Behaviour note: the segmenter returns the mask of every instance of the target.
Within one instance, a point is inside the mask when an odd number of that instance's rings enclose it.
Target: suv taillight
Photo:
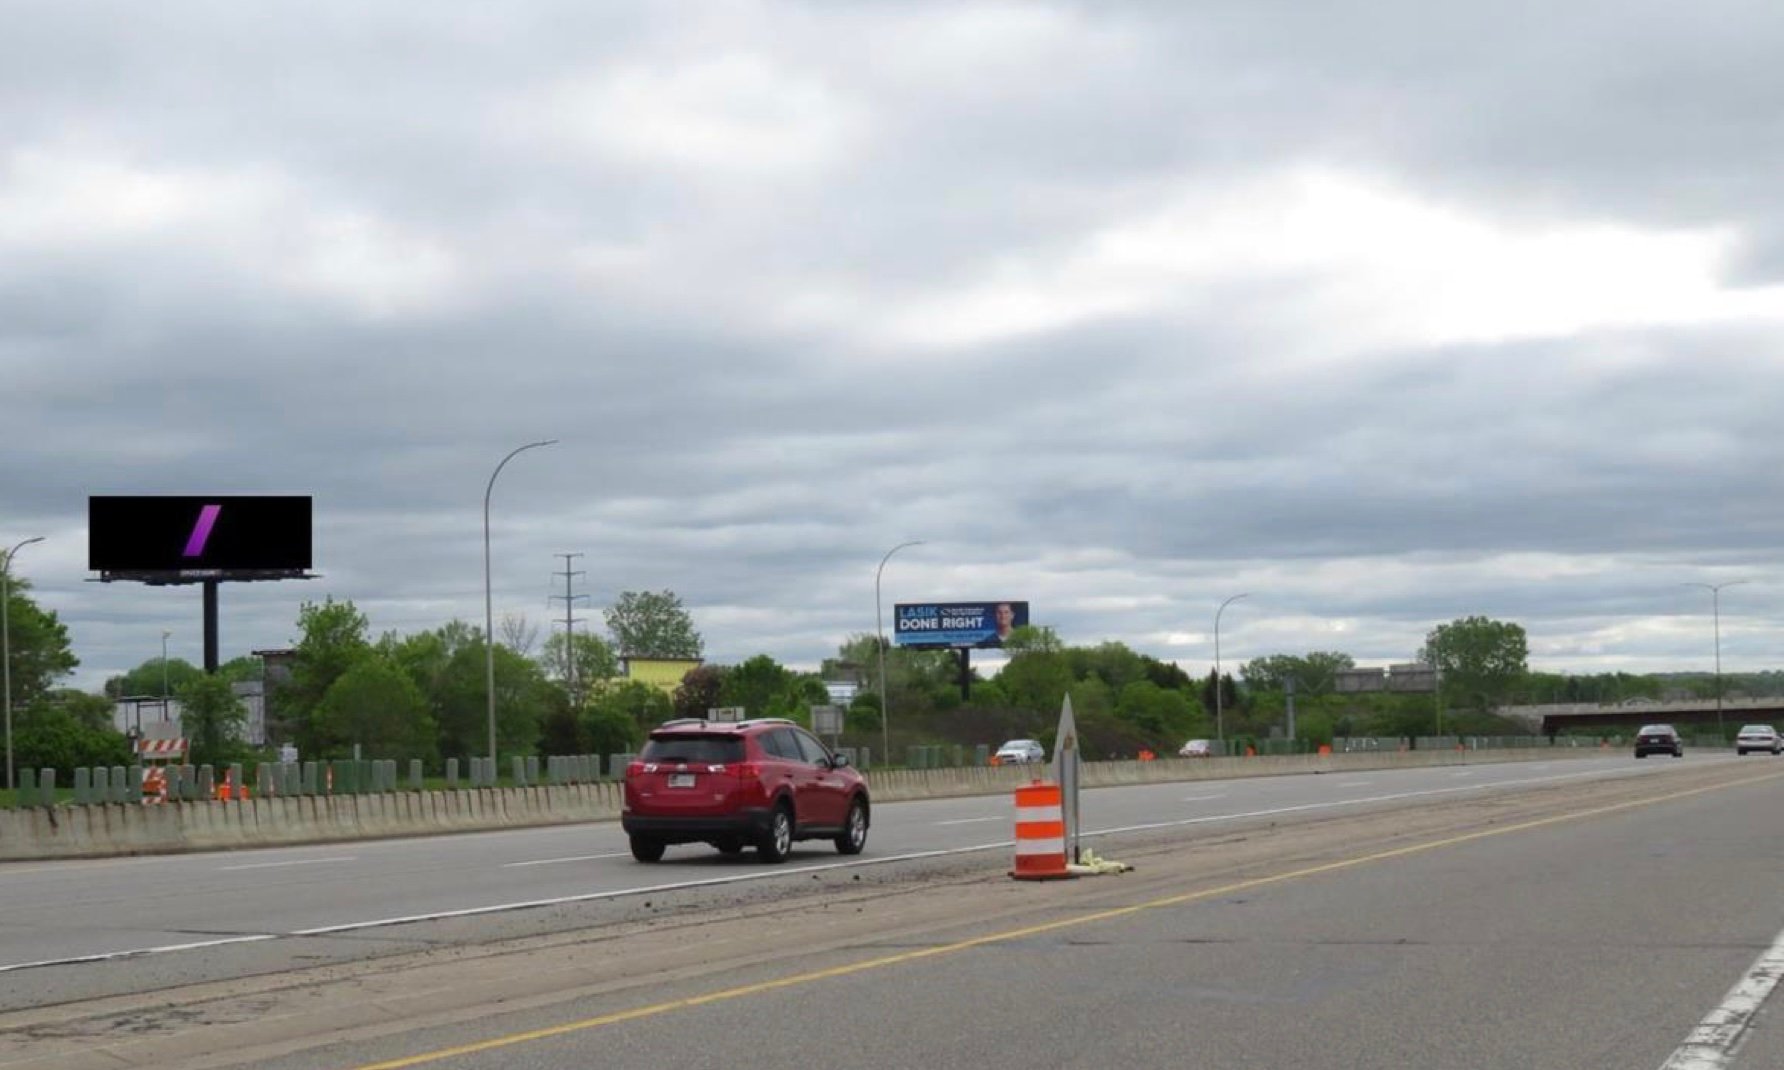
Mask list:
[[[635,777],[643,773],[645,769],[644,763],[640,761],[635,760],[628,763],[625,773],[626,777]]]

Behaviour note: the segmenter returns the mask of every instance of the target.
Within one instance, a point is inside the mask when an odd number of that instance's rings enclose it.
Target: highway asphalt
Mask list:
[[[1087,846],[1140,859],[1136,874],[1049,886],[1007,881],[1012,804],[995,796],[882,806],[865,857],[849,861],[810,843],[783,867],[684,846],[653,867],[632,862],[616,825],[165,858],[0,867],[0,1009],[47,1008],[196,981],[259,977],[262,986],[305,969],[526,940],[538,969],[565,950],[553,934],[698,931],[701,947],[751,948],[779,926],[809,937],[810,960],[763,953],[718,976],[639,958],[642,979],[575,1004],[506,1002],[498,1016],[425,1023],[405,1010],[401,1028],[260,1066],[360,1066],[395,1056],[453,1068],[571,1064],[732,1066],[739,1044],[779,1065],[801,1054],[844,1065],[1086,1065],[1327,1066],[1660,1066],[1758,976],[1784,922],[1784,853],[1765,816],[1784,803],[1784,760],[1707,754],[1639,762],[1618,753],[1592,759],[1097,789],[1082,798]],[[1764,1001],[1744,1018],[1736,1061],[1675,1064],[1757,1067],[1784,1048]],[[0,1067],[78,1066],[60,1053],[30,1057],[15,1014],[1,1021]],[[787,906],[811,881],[830,891],[823,926]],[[888,940],[932,899],[954,911]],[[494,1042],[490,1047],[434,1059],[428,1051]],[[871,919],[878,936],[847,931],[855,914]],[[497,993],[516,985],[493,974],[484,982]]]

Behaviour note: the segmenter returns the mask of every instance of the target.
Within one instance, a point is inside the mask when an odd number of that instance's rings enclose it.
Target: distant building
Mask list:
[[[171,739],[180,737],[180,704],[177,700],[160,696],[123,696],[114,701],[114,729],[130,738]]]
[[[622,656],[620,660],[621,673],[625,679],[648,684],[672,696],[688,673],[702,664],[702,659],[653,658]]]
[[[179,700],[158,696],[125,696],[115,700],[113,714],[114,729],[132,739],[173,739],[187,736],[182,721],[182,708]],[[245,742],[252,746],[263,746],[266,742],[265,704],[262,683],[256,680],[232,683],[232,691],[246,711]]]

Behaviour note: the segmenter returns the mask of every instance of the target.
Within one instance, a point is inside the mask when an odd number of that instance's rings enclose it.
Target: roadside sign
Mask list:
[[[843,711],[841,707],[832,705],[815,705],[810,708],[813,732],[820,735],[839,736],[843,729]]]
[[[733,723],[745,720],[745,707],[709,707],[707,719],[714,722]]]
[[[1069,693],[1064,699],[1055,738],[1052,770],[1054,781],[1060,786],[1065,835],[1066,857],[1074,865],[1080,861],[1078,840],[1079,826],[1079,773],[1081,745],[1076,729]]]

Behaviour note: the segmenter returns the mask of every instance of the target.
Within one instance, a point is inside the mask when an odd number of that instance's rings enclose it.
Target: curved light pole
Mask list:
[[[161,642],[162,650],[161,655],[162,685],[162,710],[163,720],[168,720],[168,713],[169,709],[168,702],[169,698],[167,650],[167,642],[172,632],[163,630],[161,634]]]
[[[26,539],[14,545],[0,562],[0,674],[3,674],[5,747],[6,753],[6,787],[10,791],[15,787],[10,672],[11,655],[9,626],[10,574],[16,553],[25,546],[43,541],[44,537],[39,536]]]
[[[876,611],[876,643],[879,667],[880,694],[882,709],[882,745],[885,753],[880,761],[890,764],[891,756],[889,745],[889,697],[886,680],[886,658],[881,609],[881,575],[886,564],[895,553],[904,548],[923,544],[922,539],[902,543],[894,547],[885,554],[876,570],[875,585]]]
[[[1713,584],[1698,582],[1687,582],[1682,585],[1704,588],[1712,592],[1714,638],[1715,648],[1715,690],[1716,710],[1719,742],[1724,741],[1724,730],[1722,706],[1722,687],[1720,667],[1719,622],[1719,591],[1725,587],[1751,582],[1745,579],[1728,581],[1720,584]]]
[[[1228,598],[1220,604],[1215,617],[1214,627],[1215,649],[1215,670],[1214,687],[1216,694],[1217,718],[1217,740],[1224,742],[1223,717],[1223,692],[1220,665],[1220,617],[1226,606],[1235,601],[1247,597],[1249,593],[1241,593]]]
[[[488,744],[491,777],[495,775],[497,761],[494,670],[493,606],[491,588],[490,543],[490,497],[497,477],[508,462],[521,452],[554,444],[559,440],[545,440],[526,444],[513,450],[497,465],[488,482],[484,499],[483,522],[486,608],[486,630],[485,634]]]

